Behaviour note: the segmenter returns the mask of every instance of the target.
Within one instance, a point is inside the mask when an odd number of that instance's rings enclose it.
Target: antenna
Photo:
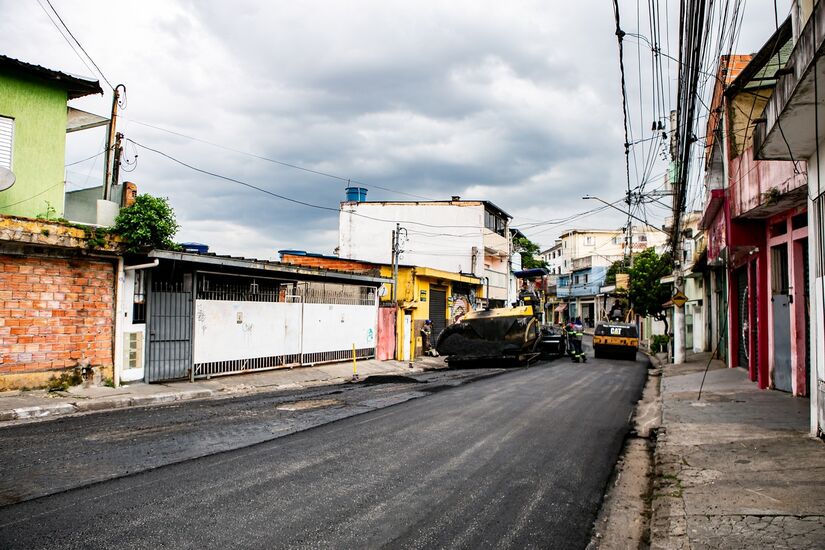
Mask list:
[[[0,191],[4,191],[8,189],[13,186],[16,180],[15,174],[9,169],[5,167],[0,166]]]

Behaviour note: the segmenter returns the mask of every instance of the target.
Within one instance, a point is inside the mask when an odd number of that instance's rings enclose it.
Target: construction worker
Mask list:
[[[579,318],[578,316],[572,324],[572,329],[570,333],[574,350],[574,354],[573,358],[575,362],[586,362],[586,356],[582,348],[583,328],[580,316]]]
[[[432,323],[430,319],[425,320],[424,324],[420,330],[420,334],[422,339],[422,345],[423,355],[428,356],[438,356],[437,352],[432,348]]]
[[[533,310],[533,315],[537,317],[541,316],[541,301],[537,293],[533,290],[529,288],[527,281],[524,281],[522,285],[522,289],[519,295],[519,301],[525,306],[531,306]]]

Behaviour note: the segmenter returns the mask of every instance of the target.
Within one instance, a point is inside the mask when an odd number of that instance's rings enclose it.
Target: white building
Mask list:
[[[556,239],[554,245],[541,253],[541,257],[546,263],[550,274],[556,276],[562,274],[562,243],[561,239]]]
[[[456,273],[471,274],[484,279],[487,285],[486,296],[494,306],[502,306],[513,301],[511,286],[512,271],[511,266],[512,247],[509,228],[511,216],[488,201],[461,200],[455,196],[452,201],[345,201],[340,204],[338,257],[387,264],[393,263],[393,232],[399,230],[399,264],[427,267]]]

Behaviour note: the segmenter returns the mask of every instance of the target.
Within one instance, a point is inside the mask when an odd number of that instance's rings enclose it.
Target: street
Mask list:
[[[91,415],[9,427],[1,430],[2,496],[7,506],[0,508],[0,545],[4,548],[309,547],[313,548],[398,547],[584,548],[590,538],[592,525],[645,378],[646,363],[591,359],[580,366],[563,358],[464,385],[440,384],[435,391],[425,389],[441,379],[423,383],[396,381],[375,386],[333,387],[296,396],[269,395]]]

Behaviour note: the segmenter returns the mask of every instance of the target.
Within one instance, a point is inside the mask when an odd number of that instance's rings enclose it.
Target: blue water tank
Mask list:
[[[186,243],[179,243],[185,252],[204,254],[208,253],[209,246],[205,244],[192,242]]]
[[[348,187],[345,189],[346,193],[346,200],[349,202],[364,202],[366,199],[367,189],[362,187]]]

